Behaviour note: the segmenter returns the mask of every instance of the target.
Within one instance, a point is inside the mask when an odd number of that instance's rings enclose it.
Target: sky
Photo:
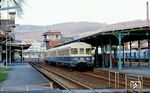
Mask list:
[[[145,20],[146,18],[146,2],[148,1],[150,4],[150,0],[24,0],[26,1],[26,4],[23,5],[24,13],[22,16],[22,18],[16,17],[16,23],[19,24],[28,25],[26,24],[37,25],[49,25],[62,23],[69,22],[78,22],[82,21],[93,22],[105,23],[110,24],[121,22],[136,20]]]

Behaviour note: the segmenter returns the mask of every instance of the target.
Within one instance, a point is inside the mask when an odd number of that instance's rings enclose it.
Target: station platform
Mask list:
[[[12,63],[12,65],[8,67],[12,68],[12,70],[8,72],[8,76],[6,80],[1,83],[0,84],[0,91],[30,91],[31,89],[38,90],[44,89],[44,90],[48,88],[42,86],[42,84],[45,86],[50,82],[40,74],[37,70],[33,68],[27,63],[22,63],[16,62],[18,63]]]
[[[144,64],[140,64],[139,68],[137,63],[132,63],[131,67],[129,63],[126,63],[122,68],[122,70],[119,70],[118,67],[113,67],[111,70],[109,67],[105,68],[96,68],[93,70],[98,71],[103,70],[110,71],[121,72],[119,73],[127,74],[136,75],[145,77],[150,78],[150,68],[148,68],[147,64],[143,63]]]

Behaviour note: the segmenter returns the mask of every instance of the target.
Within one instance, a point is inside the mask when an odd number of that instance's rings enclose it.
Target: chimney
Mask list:
[[[147,14],[147,24],[149,27],[149,4],[150,3],[146,2]]]

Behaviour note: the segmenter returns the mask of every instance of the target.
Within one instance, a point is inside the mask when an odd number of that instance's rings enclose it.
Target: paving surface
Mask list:
[[[0,89],[1,89],[0,93],[68,93],[68,91],[66,90],[61,90],[55,89],[57,90],[51,90],[48,88],[42,85],[38,85],[48,83],[48,80],[43,77],[38,71],[33,68],[27,63],[13,63],[11,67],[13,68],[13,70],[9,72],[7,80],[6,80],[0,84]],[[132,67],[126,66],[128,67],[124,67],[123,70],[118,70],[117,67],[112,69],[111,70],[116,71],[118,71],[122,73],[135,74],[142,75],[148,77],[150,77],[150,68],[144,67]],[[122,89],[120,90],[110,89],[95,89],[100,93],[106,93],[119,92],[123,92],[126,90]],[[75,93],[95,93],[95,92],[88,90],[71,90]],[[110,69],[106,68],[97,68],[96,70],[102,69],[106,70],[110,70]],[[150,90],[144,90],[146,91],[150,91]]]
[[[8,77],[5,81],[0,84],[0,87],[1,91],[20,91],[34,89],[34,90],[37,89],[42,89],[42,88],[44,89],[48,87],[44,87],[38,84],[40,84],[48,83],[48,80],[41,75],[38,71],[33,68],[27,63],[13,63],[12,66],[10,66],[12,69],[13,70],[8,72]]]

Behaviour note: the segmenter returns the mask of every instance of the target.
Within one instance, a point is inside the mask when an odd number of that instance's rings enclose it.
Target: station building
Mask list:
[[[52,48],[58,45],[59,44],[60,44],[70,41],[74,39],[73,37],[64,37],[61,33],[61,32],[53,30],[50,30],[48,31],[44,33],[43,32],[44,40],[44,41],[46,45],[46,49]]]
[[[14,29],[16,25],[15,24],[15,16],[16,12],[9,12],[9,19],[2,19],[0,16],[0,63],[3,64],[4,62],[4,65],[11,65],[11,63],[15,61],[15,53],[18,52],[19,52],[20,56],[21,56],[21,60],[23,60],[22,53],[23,50],[29,48],[30,44],[21,44],[17,42],[16,43],[15,37],[15,33]]]
[[[61,32],[56,31],[54,32],[53,30],[53,33],[50,29],[48,32],[43,33],[44,39],[44,41],[46,45],[46,49],[52,48],[57,45],[58,45],[62,37],[62,36]]]
[[[10,51],[11,46],[9,46],[10,44],[11,43],[15,41],[14,29],[15,25],[14,27],[15,21],[15,12],[9,12],[9,19],[2,19],[0,16],[0,35],[1,33],[0,37],[0,41],[1,39],[0,44],[0,51],[1,49],[0,54],[0,62],[2,62],[6,61],[6,46],[7,48],[7,54],[11,54],[7,56],[9,60],[10,57],[8,56],[12,55],[10,60],[12,61],[14,58],[13,54],[15,53],[12,51]],[[6,44],[7,42],[7,46]]]

